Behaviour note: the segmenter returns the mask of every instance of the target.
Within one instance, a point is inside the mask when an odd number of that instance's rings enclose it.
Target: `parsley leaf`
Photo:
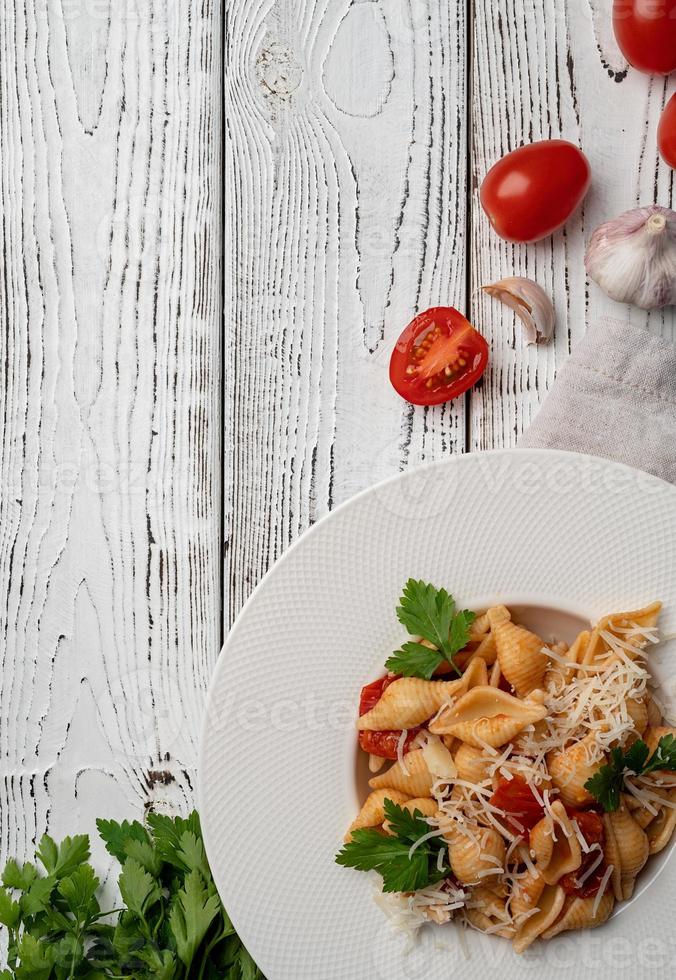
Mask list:
[[[217,894],[209,895],[201,875],[196,869],[186,875],[184,888],[178,891],[173,900],[169,918],[175,938],[178,956],[187,969],[191,967],[197,949],[204,938],[213,920],[218,913],[220,903]]]
[[[10,860],[4,868],[0,890],[0,931],[7,930],[0,938],[7,951],[7,970],[0,970],[0,980],[58,980],[80,977],[90,980],[114,980],[129,976],[136,980],[172,980],[193,974],[211,980],[265,980],[239,939],[217,893],[206,856],[197,812],[185,818],[150,814],[147,829],[139,822],[100,820],[96,823],[108,851],[122,865],[118,884],[125,908],[102,913],[98,898],[100,880],[89,861],[89,838],[82,835],[64,838],[59,844],[46,834],[40,842],[37,856],[47,874],[32,864]],[[109,915],[117,916],[112,925],[103,920]]]
[[[433,585],[410,578],[404,589],[397,611],[398,619],[411,635],[420,637],[433,645],[433,649],[419,642],[411,641],[407,642],[387,660],[387,670],[407,676],[416,676],[429,680],[440,665],[446,660],[452,664],[455,654],[466,646],[469,639],[469,629],[476,616],[472,611],[464,610],[456,613],[455,599],[444,589],[436,589]]]
[[[676,771],[676,741],[671,734],[661,737],[655,752],[651,755],[647,744],[642,739],[637,739],[626,753],[620,748],[613,749],[611,753],[611,763],[603,766],[585,783],[585,787],[602,805],[606,812],[613,812],[619,808],[626,774],[645,775],[656,770],[665,770]]]
[[[377,870],[383,878],[383,892],[413,892],[441,880],[450,874],[446,844],[442,837],[432,838],[419,845],[411,854],[411,848],[421,837],[430,832],[430,827],[418,809],[412,814],[389,800],[385,800],[384,808],[389,827],[394,836],[386,836],[377,830],[367,829],[354,831],[350,842],[346,844],[336,857],[336,861],[339,865],[362,871]],[[439,851],[444,852],[444,863],[440,872],[437,864]]]
[[[432,649],[414,641],[408,641],[386,661],[386,668],[393,673],[408,677],[418,677],[430,680],[444,659],[436,649]]]
[[[147,830],[137,821],[129,822],[125,820],[120,823],[114,820],[106,820],[98,818],[96,823],[99,834],[103,841],[108,852],[122,864],[128,855],[128,846],[130,842],[149,843],[150,839]]]
[[[656,770],[661,770],[676,771],[676,740],[673,735],[669,734],[661,738],[655,751],[648,761],[643,770],[644,775]]]

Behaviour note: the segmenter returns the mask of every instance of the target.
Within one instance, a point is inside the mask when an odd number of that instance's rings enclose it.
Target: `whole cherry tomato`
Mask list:
[[[616,38],[623,53],[632,66],[641,71],[651,74],[669,74],[676,69],[676,0],[614,0],[613,21]]]
[[[484,179],[480,194],[481,204],[496,232],[506,240],[514,242],[533,242],[549,236],[562,227],[581,202],[588,190],[591,182],[591,169],[585,156],[577,146],[564,140],[546,140],[526,145],[508,154],[494,165]]]
[[[668,165],[676,169],[676,94],[671,97],[665,108],[661,118],[658,130],[658,145],[662,156]]]
[[[406,400],[417,405],[435,405],[451,400],[471,388],[484,372],[488,359],[488,344],[461,313],[451,307],[436,307],[418,315],[401,334],[392,353],[390,364],[390,380],[396,391]]]

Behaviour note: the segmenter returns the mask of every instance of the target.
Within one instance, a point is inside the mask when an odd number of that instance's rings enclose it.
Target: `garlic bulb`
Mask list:
[[[527,344],[535,344],[539,339],[549,340],[553,334],[555,319],[553,304],[543,289],[536,283],[524,277],[508,277],[490,285],[482,286],[483,291],[503,302],[516,313],[524,324]]]
[[[585,258],[586,273],[613,299],[622,303],[630,303],[643,309],[650,310],[676,304],[676,212],[655,205],[629,211],[597,228],[590,241]]]

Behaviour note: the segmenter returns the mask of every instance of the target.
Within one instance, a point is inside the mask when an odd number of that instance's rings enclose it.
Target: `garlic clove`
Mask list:
[[[588,275],[614,300],[621,303],[629,303],[647,310],[657,309],[676,304],[676,211],[653,205],[625,212],[617,218],[602,224],[592,235],[585,258],[585,265]]]
[[[513,310],[523,322],[525,328],[526,342],[531,345],[539,340],[549,340],[553,334],[555,319],[553,304],[543,289],[536,282],[524,277],[507,277],[493,284],[481,287],[487,294],[498,299]]]

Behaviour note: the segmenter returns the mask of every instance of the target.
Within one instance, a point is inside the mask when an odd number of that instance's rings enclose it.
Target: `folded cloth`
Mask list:
[[[649,472],[676,484],[676,346],[641,329],[610,319],[601,319],[589,327],[585,336],[561,370],[549,394],[531,426],[519,443],[520,447],[563,449],[610,458]]]

